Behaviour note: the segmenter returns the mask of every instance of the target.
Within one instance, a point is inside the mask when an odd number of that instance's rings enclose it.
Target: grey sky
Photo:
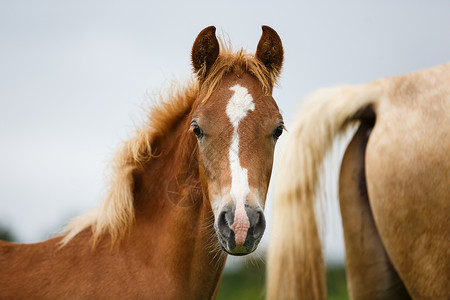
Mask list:
[[[303,97],[320,87],[348,83],[360,83],[441,64],[450,60],[450,1],[407,1],[223,1],[219,4],[211,1],[23,1],[0,1],[0,224],[10,227],[22,242],[39,241],[73,215],[81,213],[96,204],[101,192],[105,167],[121,140],[125,139],[141,121],[141,107],[149,95],[155,95],[174,78],[184,80],[190,76],[190,50],[196,35],[206,26],[215,25],[219,31],[228,34],[234,46],[254,51],[261,34],[261,25],[266,24],[278,31],[285,48],[285,62],[279,89],[273,93],[284,115],[288,127]],[[342,239],[338,230],[330,241],[337,249],[330,252],[342,253]],[[335,164],[332,172],[336,173],[339,163]]]

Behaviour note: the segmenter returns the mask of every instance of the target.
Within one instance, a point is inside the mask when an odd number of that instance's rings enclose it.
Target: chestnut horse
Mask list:
[[[280,38],[274,30],[265,25],[255,55],[246,53],[242,50],[234,52],[224,43],[220,46],[215,34],[215,27],[211,26],[200,32],[192,47],[192,63],[197,78],[170,95],[166,102],[152,111],[142,129],[138,130],[135,137],[125,143],[113,161],[112,177],[105,200],[100,208],[73,220],[68,226],[64,235],[36,244],[24,245],[0,242],[0,299],[210,299],[216,295],[227,253],[235,255],[245,255],[255,250],[265,230],[264,205],[271,173],[275,143],[283,130],[283,121],[271,93],[282,66],[283,50]]]
[[[324,156],[333,144],[333,139],[352,123],[359,122],[359,127],[344,155],[340,173],[339,194],[346,252],[346,264],[349,292],[351,299],[450,299],[449,270],[450,258],[450,63],[429,69],[396,77],[382,79],[368,84],[321,90],[311,96],[297,118],[284,146],[276,195],[274,225],[269,252],[268,273],[268,299],[326,299],[326,291],[322,248],[319,236],[321,231],[316,222],[315,202]]]

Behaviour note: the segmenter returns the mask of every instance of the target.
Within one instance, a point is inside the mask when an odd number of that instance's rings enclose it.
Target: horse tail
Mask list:
[[[366,85],[348,86],[320,90],[307,98],[300,113],[296,118],[283,146],[275,193],[274,218],[268,255],[267,299],[326,299],[325,269],[315,210],[316,194],[321,173],[325,154],[331,147],[336,136],[344,131],[348,124],[357,119],[369,108],[375,109],[382,92],[382,82],[378,81]]]

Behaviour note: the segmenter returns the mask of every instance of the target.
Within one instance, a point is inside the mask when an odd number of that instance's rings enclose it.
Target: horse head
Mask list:
[[[203,192],[211,206],[214,216],[214,228],[221,246],[227,253],[235,255],[245,255],[255,250],[264,232],[266,223],[263,211],[272,169],[274,150],[275,145],[284,128],[282,117],[272,95],[272,89],[281,69],[283,58],[283,48],[278,34],[268,26],[263,26],[263,32],[254,56],[240,52],[240,64],[237,58],[221,48],[215,34],[215,27],[211,26],[201,31],[194,43],[192,51],[192,63],[200,85],[200,92],[193,109],[190,130],[197,140],[199,169]]]

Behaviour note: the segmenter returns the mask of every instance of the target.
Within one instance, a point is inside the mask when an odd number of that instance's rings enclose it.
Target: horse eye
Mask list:
[[[192,125],[191,123],[193,133],[195,134],[198,139],[202,138],[204,134],[202,129],[200,128],[198,124],[193,122]]]
[[[281,135],[283,133],[284,127],[285,126],[281,125],[277,127],[273,133],[273,135],[274,139],[278,139]]]

